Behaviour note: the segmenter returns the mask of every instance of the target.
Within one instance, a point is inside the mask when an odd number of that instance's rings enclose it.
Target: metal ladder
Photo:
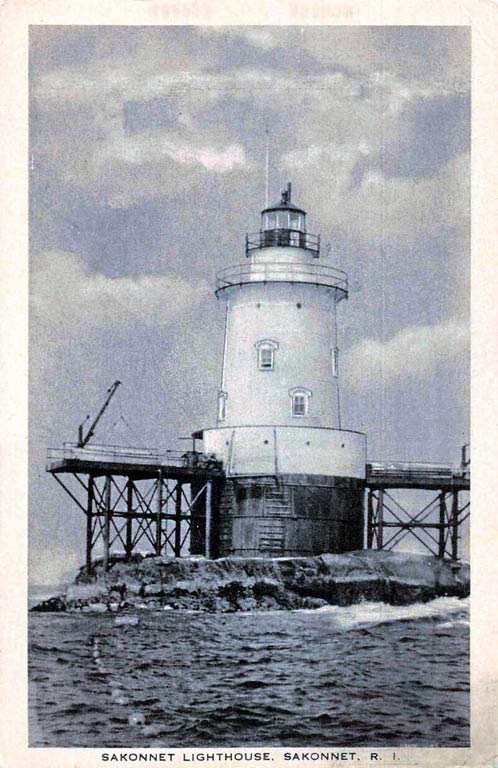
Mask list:
[[[273,486],[265,488],[265,500],[264,505],[265,517],[260,520],[260,526],[259,543],[261,549],[272,554],[280,554],[285,548],[286,521],[292,513],[292,502],[289,489],[284,487]]]

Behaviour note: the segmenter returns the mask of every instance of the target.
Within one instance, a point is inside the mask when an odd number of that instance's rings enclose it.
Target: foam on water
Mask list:
[[[469,598],[443,597],[424,603],[417,603],[400,606],[391,605],[380,602],[366,602],[344,607],[327,605],[316,609],[301,609],[295,613],[306,613],[321,614],[332,616],[342,630],[354,629],[394,622],[429,619],[443,619],[456,615],[464,624],[469,622],[462,614],[468,614],[469,608]]]

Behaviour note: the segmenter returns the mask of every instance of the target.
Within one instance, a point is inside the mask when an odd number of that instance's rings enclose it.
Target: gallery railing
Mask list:
[[[216,293],[230,287],[253,283],[281,282],[304,283],[335,288],[346,296],[348,288],[347,275],[344,271],[327,265],[314,263],[278,262],[251,262],[227,267],[218,272],[216,278]]]
[[[308,250],[313,252],[315,258],[318,257],[320,249],[320,236],[295,230],[287,229],[274,229],[270,230],[262,230],[256,233],[246,234],[246,255],[255,250],[270,247],[294,247]]]

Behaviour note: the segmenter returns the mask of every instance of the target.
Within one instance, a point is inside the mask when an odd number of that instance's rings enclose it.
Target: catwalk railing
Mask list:
[[[82,448],[75,443],[64,443],[63,448],[49,448],[47,452],[47,461],[46,470],[53,473],[72,471],[88,471],[94,474],[102,474],[111,469],[115,474],[127,474],[131,472],[138,476],[154,476],[159,469],[163,469],[163,475],[188,477],[195,471],[196,475],[203,472],[208,473],[221,472],[221,464],[215,458],[196,451],[186,451],[152,448],[140,448],[106,445],[94,445]]]
[[[458,487],[459,490],[468,490],[470,486],[470,468],[432,463],[412,462],[373,462],[367,464],[367,485],[372,486],[394,487],[399,488],[419,487],[424,489],[437,488],[453,488]]]
[[[49,465],[69,460],[91,461],[134,463],[140,464],[149,463],[156,465],[163,465],[185,466],[185,452],[174,450],[152,448],[152,449],[105,445],[92,445],[81,449],[76,443],[64,443],[62,448],[49,448],[47,452],[47,461]]]

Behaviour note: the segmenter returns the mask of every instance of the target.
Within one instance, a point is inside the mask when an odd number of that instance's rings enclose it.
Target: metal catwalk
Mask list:
[[[171,554],[177,557],[194,553],[216,558],[218,547],[217,512],[224,475],[221,463],[197,451],[178,451],[100,446],[82,447],[68,443],[61,449],[49,449],[47,457],[47,469],[86,516],[86,568],[91,570],[97,544],[102,544],[104,569],[109,567],[112,548],[119,547],[128,559],[142,542],[157,555]],[[402,463],[369,463],[366,467],[366,547],[392,550],[410,534],[436,557],[458,560],[461,527],[470,514],[470,466],[462,464],[459,468],[443,465],[408,462]],[[430,501],[413,514],[394,496],[399,489],[432,492]],[[278,477],[268,478],[278,484]]]

